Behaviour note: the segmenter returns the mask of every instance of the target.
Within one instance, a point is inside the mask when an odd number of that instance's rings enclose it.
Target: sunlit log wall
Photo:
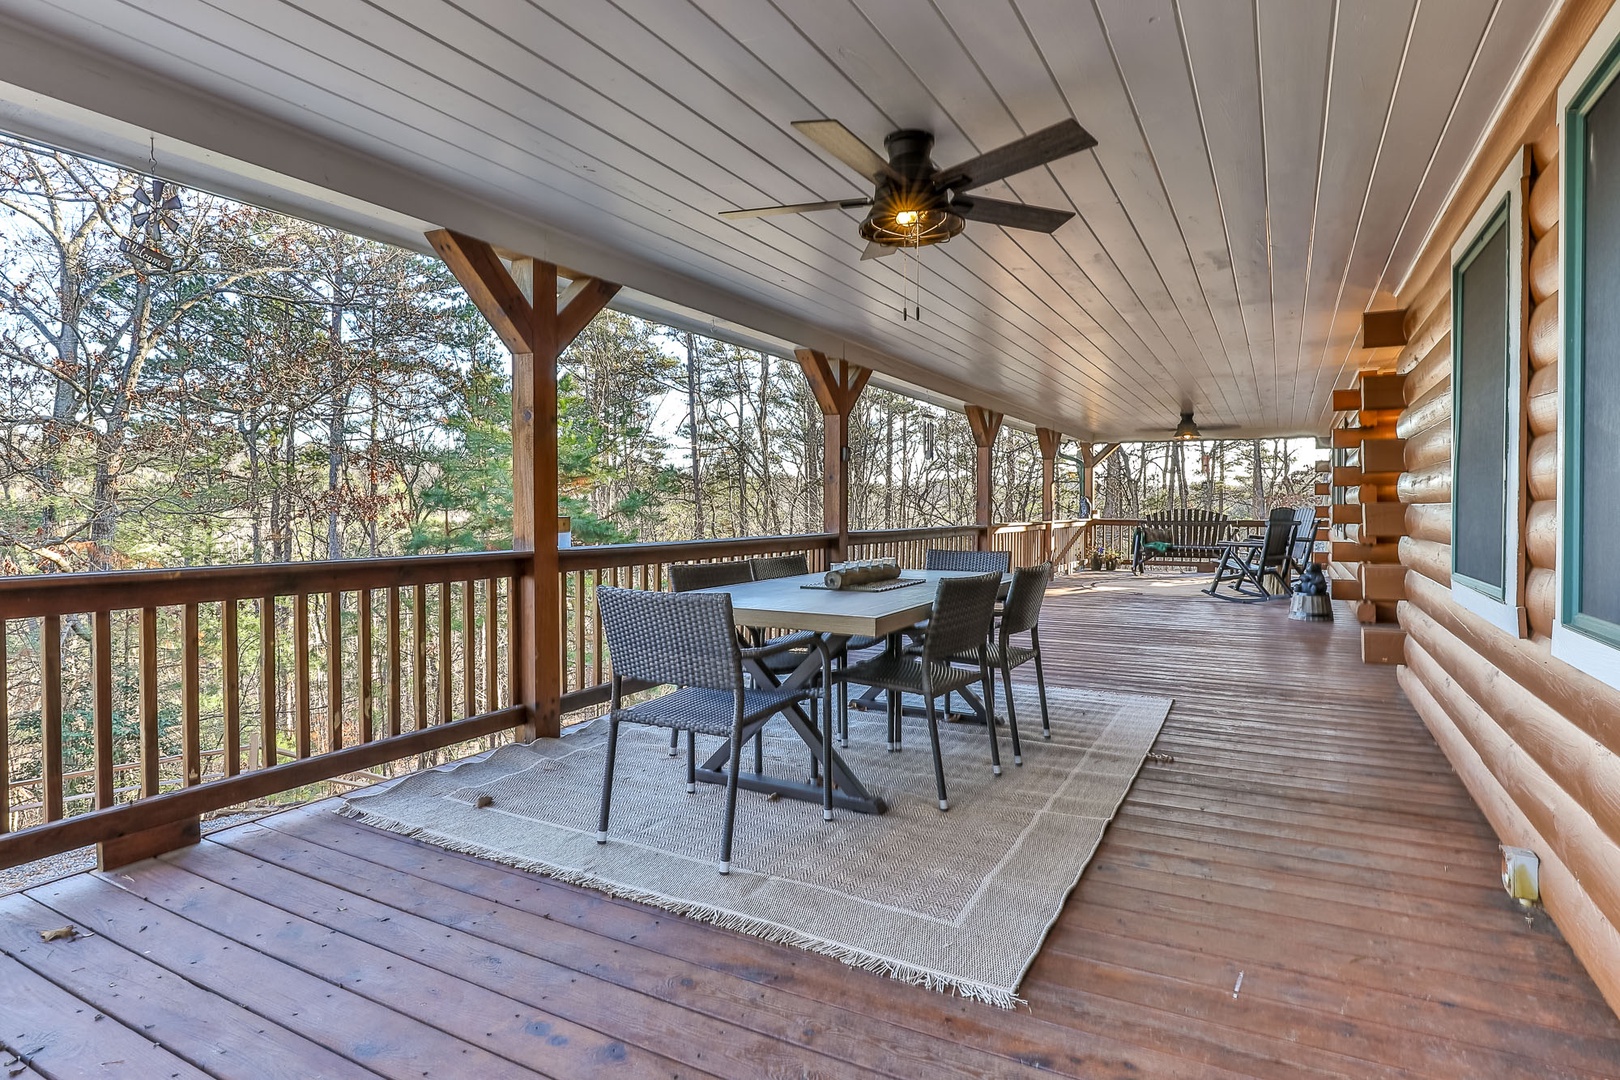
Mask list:
[[[1552,657],[1549,640],[1555,614],[1559,388],[1559,141],[1550,96],[1583,41],[1569,34],[1556,69],[1540,72],[1528,108],[1504,110],[1495,141],[1475,167],[1480,176],[1497,176],[1529,142],[1534,164],[1526,212],[1530,244],[1525,272],[1531,314],[1523,343],[1526,434],[1521,470],[1527,479],[1528,499],[1521,544],[1529,638],[1517,638],[1454,604],[1450,591],[1452,526],[1450,250],[1473,210],[1461,206],[1430,239],[1423,279],[1400,297],[1407,314],[1408,345],[1399,359],[1407,402],[1398,431],[1407,442],[1399,492],[1409,535],[1400,542],[1408,598],[1399,605],[1399,621],[1409,635],[1399,682],[1504,842],[1539,854],[1543,903],[1612,1004],[1620,1011],[1620,735],[1620,694]]]

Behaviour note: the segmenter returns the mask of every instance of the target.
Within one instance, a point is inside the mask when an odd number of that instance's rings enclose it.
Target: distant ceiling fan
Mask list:
[[[1204,431],[1215,432],[1233,430],[1239,426],[1230,424],[1224,425],[1206,426],[1203,430],[1194,422],[1192,409],[1187,409],[1180,413],[1180,421],[1172,433],[1171,438],[1180,441],[1195,441],[1205,438]]]
[[[961,232],[967,220],[1050,234],[1075,215],[1071,212],[963,194],[974,189],[1096,146],[1097,140],[1071,118],[944,170],[936,167],[931,159],[933,134],[909,128],[891,133],[884,139],[887,161],[836,119],[817,119],[792,123],[798,131],[875,185],[872,197],[724,211],[719,216],[732,219],[861,207],[872,208],[860,224],[860,234],[868,243],[861,259],[880,258],[902,247],[920,247],[945,241]]]

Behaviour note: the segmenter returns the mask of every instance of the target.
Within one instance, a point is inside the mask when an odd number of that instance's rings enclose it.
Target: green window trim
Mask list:
[[[1620,75],[1620,41],[1615,42],[1569,102],[1564,114],[1563,177],[1564,183],[1562,273],[1563,304],[1562,417],[1564,447],[1561,500],[1563,539],[1559,556],[1561,577],[1560,620],[1564,627],[1620,650],[1620,625],[1580,611],[1583,560],[1584,426],[1583,398],[1586,370],[1584,350],[1585,312],[1585,256],[1587,115]]]
[[[1452,311],[1452,413],[1453,477],[1458,476],[1458,456],[1463,445],[1462,432],[1463,410],[1460,406],[1463,375],[1463,277],[1470,266],[1497,234],[1509,226],[1513,201],[1510,195],[1503,198],[1497,208],[1480,228],[1463,255],[1453,266],[1451,285]],[[1503,533],[1501,552],[1501,585],[1477,579],[1459,571],[1457,537],[1459,528],[1458,498],[1455,492],[1451,504],[1453,539],[1451,546],[1452,580],[1498,602],[1507,602],[1510,565],[1507,532]],[[1508,344],[1503,356],[1504,388],[1512,388],[1512,367],[1516,360],[1508,325],[1515,316],[1515,306],[1511,293],[1513,288],[1512,247],[1509,243],[1508,272],[1502,286],[1507,295],[1504,304],[1504,339]],[[1503,414],[1504,447],[1512,448],[1512,426],[1518,419],[1509,400]],[[1508,514],[1515,513],[1508,479],[1513,471],[1508,463],[1504,463],[1504,505]]]

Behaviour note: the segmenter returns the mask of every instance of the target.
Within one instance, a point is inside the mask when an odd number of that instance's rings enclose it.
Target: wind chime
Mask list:
[[[178,185],[154,177],[148,182],[139,185],[134,189],[130,233],[120,241],[120,251],[165,272],[172,272],[175,260],[161,249],[164,231],[175,234],[179,231],[179,212],[182,206]],[[155,142],[149,159],[152,170],[156,169]]]

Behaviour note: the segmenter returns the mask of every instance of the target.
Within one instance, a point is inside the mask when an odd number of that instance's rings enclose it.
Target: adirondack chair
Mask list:
[[[1317,510],[1315,506],[1308,505],[1297,509],[1295,513],[1297,525],[1294,540],[1288,561],[1288,571],[1293,574],[1302,573],[1305,566],[1311,562],[1317,530]]]
[[[1150,560],[1185,565],[1200,565],[1216,561],[1220,555],[1218,544],[1231,536],[1232,520],[1223,513],[1195,509],[1157,512],[1144,516],[1133,532],[1132,547],[1132,572],[1141,575]]]

